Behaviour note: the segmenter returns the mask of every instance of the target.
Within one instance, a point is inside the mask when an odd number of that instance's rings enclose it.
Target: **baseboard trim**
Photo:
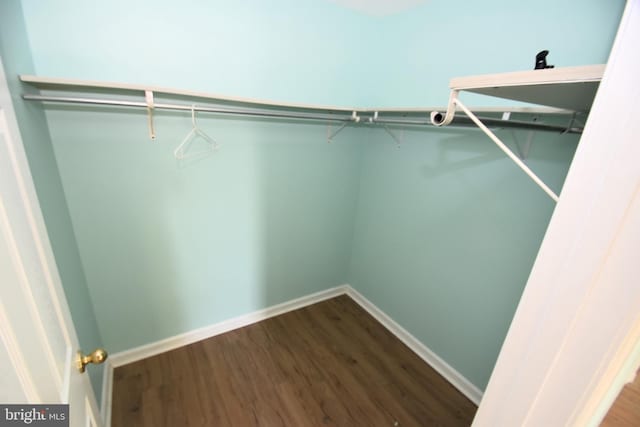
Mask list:
[[[105,364],[101,405],[101,414],[105,427],[110,427],[111,423],[112,390],[114,369],[118,367],[166,352],[218,335],[282,314],[320,302],[337,296],[346,294],[348,285],[341,285],[263,309],[178,335],[110,355]]]
[[[468,398],[478,406],[482,398],[482,391],[456,370],[449,365],[426,346],[360,293],[350,286],[346,284],[346,294],[350,297],[384,326],[421,358]]]
[[[461,374],[445,362],[421,342],[370,301],[349,285],[344,285],[336,287],[299,298],[221,322],[128,350],[110,355],[105,364],[101,408],[101,414],[106,427],[110,427],[111,417],[113,374],[115,368],[150,357],[261,321],[282,314],[320,302],[337,296],[346,294],[377,320],[428,364],[473,402],[478,406],[482,397],[482,392]]]
[[[346,293],[346,284],[276,305],[201,328],[128,350],[114,354],[109,359],[114,368],[160,354],[205,339],[243,327],[282,314],[338,296]]]
[[[104,427],[110,427],[111,423],[112,392],[113,382],[113,376],[114,366],[110,362],[108,358],[104,366],[102,387],[101,404],[100,413],[103,423]]]

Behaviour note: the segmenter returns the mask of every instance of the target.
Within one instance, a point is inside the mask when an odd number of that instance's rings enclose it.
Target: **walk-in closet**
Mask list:
[[[640,363],[639,292],[632,282],[639,272],[631,256],[639,248],[640,176],[633,161],[640,153],[635,145],[639,62],[634,48],[640,41],[639,1],[437,2],[426,0],[376,1],[326,0],[63,1],[11,0],[0,2],[0,159],[0,224],[2,228],[2,365],[7,366],[0,404],[62,404],[73,426],[301,426],[306,425],[419,426],[598,425]]]

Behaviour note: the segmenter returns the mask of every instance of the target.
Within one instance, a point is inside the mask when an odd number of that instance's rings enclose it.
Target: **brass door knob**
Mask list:
[[[76,366],[80,373],[84,373],[86,365],[90,363],[97,364],[101,364],[106,360],[108,356],[107,352],[103,349],[98,348],[88,355],[83,355],[82,351],[77,351]]]

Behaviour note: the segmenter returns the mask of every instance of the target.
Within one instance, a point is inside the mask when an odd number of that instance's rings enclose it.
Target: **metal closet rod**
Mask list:
[[[226,107],[194,105],[159,103],[154,103],[152,108],[156,109],[180,111],[194,111],[218,114],[267,118],[328,121],[365,124],[378,124],[424,126],[433,126],[432,120],[428,118],[424,120],[405,118],[381,118],[379,114],[354,110],[352,114],[320,113],[310,113],[294,111],[279,111]],[[22,94],[23,100],[69,104],[83,104],[147,109],[149,105],[145,102],[110,99],[103,99]],[[483,122],[492,127],[523,129],[567,133],[582,133],[582,128],[553,125],[531,122],[490,118],[484,117]],[[450,125],[459,126],[474,126],[473,121],[465,117],[453,117]],[[399,111],[394,114],[401,114]]]

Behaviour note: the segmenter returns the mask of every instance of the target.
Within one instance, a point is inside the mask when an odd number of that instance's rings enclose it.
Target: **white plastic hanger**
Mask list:
[[[191,111],[192,119],[192,128],[182,141],[179,146],[175,149],[174,153],[175,159],[182,160],[195,157],[199,157],[218,148],[218,143],[197,126],[195,118],[195,105],[192,105]],[[188,149],[197,138],[201,138],[209,145],[209,149],[201,150],[187,154]]]

